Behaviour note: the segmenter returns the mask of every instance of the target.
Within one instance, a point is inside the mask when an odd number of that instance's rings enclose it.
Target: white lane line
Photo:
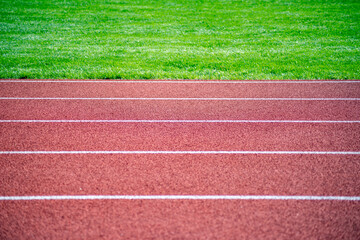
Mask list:
[[[324,200],[347,201],[360,201],[360,196],[298,196],[294,195],[290,196],[272,195],[54,195],[52,196],[0,196],[0,200],[4,201],[9,200]]]
[[[354,151],[0,151],[0,154],[306,154],[327,155],[360,155],[360,152]]]
[[[0,120],[0,123],[360,123],[360,120]]]
[[[271,81],[265,80],[235,80],[231,81],[227,80],[220,80],[216,81],[210,80],[188,80],[190,81],[182,80],[169,80],[165,81],[157,80],[159,81],[149,80],[137,80],[139,81],[133,80],[87,80],[89,81],[83,80],[48,80],[50,81],[42,80],[0,80],[0,83],[59,83],[192,83],[190,84],[196,83],[205,84],[203,83],[229,84],[227,83],[236,84],[254,84],[252,83],[260,84],[258,83],[265,84],[270,84],[277,83],[275,84],[288,83],[360,83],[360,80],[333,80],[335,81],[327,80],[322,80],[324,81],[318,80],[275,80]]]
[[[199,101],[359,101],[360,98],[77,98],[57,97],[0,97],[0,100],[153,100],[151,101],[158,100],[162,101],[167,100],[174,100],[179,101],[177,100],[192,101],[194,100]]]

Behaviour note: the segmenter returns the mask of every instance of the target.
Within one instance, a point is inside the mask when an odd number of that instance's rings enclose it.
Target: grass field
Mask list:
[[[314,0],[242,1],[220,0],[95,0],[91,1],[75,0],[0,0],[0,78],[58,78],[81,79],[95,78],[102,79],[360,79],[360,0]]]

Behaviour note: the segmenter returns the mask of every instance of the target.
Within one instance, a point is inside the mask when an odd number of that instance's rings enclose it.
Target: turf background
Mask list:
[[[228,0],[151,0],[95,0],[91,1],[73,0],[39,0],[35,1],[15,0],[0,0],[0,78],[15,78],[124,79],[360,79],[359,65],[360,55],[360,2],[356,0],[321,0],[317,1],[303,0],[234,1]]]

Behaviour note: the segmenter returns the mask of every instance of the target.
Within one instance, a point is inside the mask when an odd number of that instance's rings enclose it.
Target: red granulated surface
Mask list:
[[[360,206],[359,202],[319,201],[250,201],[198,200],[194,201],[174,200],[96,200],[64,201],[26,201],[16,202],[12,201],[0,202],[1,213],[0,217],[1,229],[0,236],[4,239],[359,239]]]
[[[128,195],[166,195],[323,196],[360,196],[360,154],[297,154],[0,154],[0,197],[15,196]],[[360,239],[360,201],[332,200],[117,200],[0,200],[0,239]],[[288,82],[260,83],[177,82],[173,83],[159,81],[143,82],[27,82],[0,82],[0,120],[73,120],[122,120],[126,119],[151,120],[360,120],[360,100],[286,100],[250,100],[245,101],[213,100],[49,100],[4,99],[8,97],[134,98],[360,98],[360,81],[348,82]],[[239,123],[164,123],[124,122],[110,123],[0,122],[0,151],[314,151],[360,152],[360,122],[342,123],[261,123],[257,122]]]
[[[359,195],[359,178],[360,164],[359,157],[351,155],[346,156],[330,155],[332,156],[292,155],[246,155],[238,154],[223,155],[219,154],[209,155],[173,155],[169,154],[159,155],[120,155],[112,154],[80,155],[21,155],[1,156],[0,178],[3,183],[0,194],[13,196],[32,195],[89,195],[93,194],[100,195],[325,195],[350,196]]]

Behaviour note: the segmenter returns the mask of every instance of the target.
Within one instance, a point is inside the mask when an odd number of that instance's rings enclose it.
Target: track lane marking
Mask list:
[[[0,151],[0,154],[305,154],[326,155],[360,155],[360,152],[354,151]]]
[[[169,100],[184,101],[241,101],[360,101],[360,98],[78,98],[56,97],[0,97],[0,100],[126,100],[124,101],[133,100],[149,100],[154,101],[158,100],[163,101]]]
[[[318,200],[316,201],[323,200],[348,201],[360,201],[360,196],[319,196],[293,195],[289,196],[275,195],[50,195],[48,196],[0,196],[0,201],[7,201],[30,200]]]
[[[360,123],[360,120],[0,120],[0,123]]]
[[[230,81],[226,80],[222,81],[203,80],[198,81],[190,80],[191,81],[181,80],[162,81],[160,80],[156,81],[152,80],[146,81],[148,80],[140,80],[136,81],[132,80],[93,80],[87,81],[81,80],[75,81],[77,80],[63,80],[65,81],[57,80],[58,81],[50,80],[49,81],[43,80],[0,80],[0,83],[183,83],[198,83],[202,84],[206,83],[227,84],[253,84],[253,83],[257,84],[261,83],[262,84],[271,84],[276,83],[274,84],[285,83],[360,83],[360,81],[356,80],[340,80],[336,81],[336,80],[332,81],[326,80],[322,81],[316,80],[283,80],[285,81],[279,80],[270,81],[262,80],[264,81],[240,80],[236,80]]]

